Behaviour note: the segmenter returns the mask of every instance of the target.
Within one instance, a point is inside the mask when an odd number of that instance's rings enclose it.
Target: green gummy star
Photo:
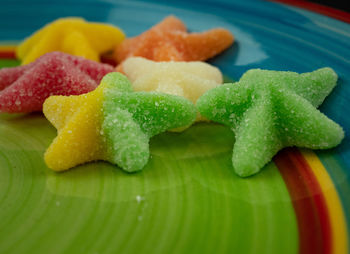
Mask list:
[[[154,136],[167,130],[179,127],[190,126],[195,120],[197,111],[193,103],[187,99],[183,97],[156,92],[133,92],[129,81],[126,77],[119,73],[111,73],[106,75],[100,84],[107,84],[104,91],[102,131],[107,149],[107,156],[109,161],[118,165],[125,170],[131,172],[141,170],[147,162],[149,157],[149,139]]]
[[[343,129],[316,109],[335,86],[337,81],[337,74],[330,68],[322,68],[313,72],[300,74],[292,72],[272,71],[256,69],[246,72],[237,83],[228,83],[208,91],[196,103],[197,108],[201,114],[209,119],[231,127],[235,135],[236,141],[233,148],[232,162],[235,172],[240,176],[244,177],[252,175],[260,171],[263,166],[270,161],[281,148],[293,146],[315,149],[326,149],[338,145],[344,137]]]

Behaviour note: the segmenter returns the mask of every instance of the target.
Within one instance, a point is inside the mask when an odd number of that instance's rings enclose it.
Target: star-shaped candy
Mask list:
[[[260,171],[263,166],[270,161],[277,152],[284,147],[296,146],[314,149],[324,149],[333,147],[339,144],[344,137],[344,133],[341,127],[315,108],[320,105],[336,84],[337,76],[331,68],[323,68],[310,73],[299,74],[292,72],[269,71],[257,69],[248,71],[237,83],[224,84],[205,93],[197,102],[197,107],[201,114],[209,119],[226,125],[232,128],[236,138],[233,150],[232,162],[235,172],[242,177],[249,176]]]
[[[130,80],[135,91],[155,91],[182,96],[190,100],[195,104],[198,98],[206,91],[222,84],[223,80],[222,74],[219,69],[206,63],[197,61],[195,62],[156,62],[139,57],[130,57],[123,64],[123,71]],[[201,120],[199,116],[197,120]]]
[[[89,92],[96,88],[104,75],[115,70],[109,65],[100,63],[60,52],[53,52],[44,55],[31,64],[12,68],[4,68],[0,70],[0,112],[17,113],[23,113],[37,111],[41,111],[43,102],[51,95],[76,95]]]
[[[227,48],[233,43],[234,39],[233,35],[228,30],[221,28],[214,29],[200,33],[188,33],[185,24],[180,20],[173,16],[169,16],[149,30],[136,37],[125,39],[122,43],[118,45],[115,51],[115,57],[117,62],[119,63],[131,56],[138,56],[157,61],[202,61],[212,57],[220,53]]]
[[[34,61],[43,54],[54,51],[59,51],[86,58],[91,60],[100,61],[100,54],[113,50],[125,37],[124,33],[118,28],[114,26],[100,23],[88,22],[81,18],[62,18],[48,24],[44,27],[36,32],[19,45],[16,51],[17,57],[22,60],[22,64],[27,64]]]
[[[153,136],[170,129],[189,125],[193,123],[196,115],[195,105],[183,97],[155,92],[133,92],[129,80],[121,73],[110,73],[105,76],[97,89],[89,93],[78,96],[51,96],[44,102],[43,111],[48,120],[58,129],[58,135],[47,150],[45,154],[45,161],[48,167],[56,171],[62,171],[83,163],[98,160],[105,160],[117,165],[126,171],[131,172],[141,170],[147,163],[149,156],[149,139]]]

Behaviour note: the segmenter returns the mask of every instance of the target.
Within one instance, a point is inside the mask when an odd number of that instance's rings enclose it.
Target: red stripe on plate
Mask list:
[[[0,50],[0,58],[11,59],[16,59],[15,51],[13,50]]]
[[[296,214],[299,233],[299,253],[303,254],[316,253],[326,254],[331,253],[332,242],[330,220],[328,211],[326,201],[319,184],[310,167],[299,151],[293,148],[283,150],[273,159],[278,168],[285,182],[291,197]]]
[[[337,9],[319,4],[306,1],[298,0],[272,0],[270,1],[282,3],[298,7],[305,9],[325,15],[345,22],[350,24],[350,14],[347,12]]]

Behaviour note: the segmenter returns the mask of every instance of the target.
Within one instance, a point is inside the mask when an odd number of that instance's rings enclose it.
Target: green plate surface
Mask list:
[[[274,165],[270,165],[260,174],[248,180],[237,177],[233,172],[231,166],[231,151],[234,138],[230,130],[225,127],[213,124],[198,124],[182,133],[164,133],[151,140],[151,158],[147,166],[141,173],[127,174],[114,166],[102,162],[85,165],[64,173],[55,173],[48,170],[43,161],[43,153],[57,132],[40,113],[27,116],[16,117],[2,116],[0,128],[1,134],[0,142],[1,206],[1,235],[6,236],[6,242],[0,241],[2,249],[10,253],[25,253],[29,251],[40,253],[98,253],[131,253],[162,253],[166,250],[171,250],[175,253],[187,252],[192,253],[234,252],[259,253],[295,253],[297,246],[297,231],[294,212],[289,195],[282,178]],[[284,224],[289,227],[280,227]]]

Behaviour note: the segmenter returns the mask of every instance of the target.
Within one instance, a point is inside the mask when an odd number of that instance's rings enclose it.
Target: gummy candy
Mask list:
[[[56,171],[62,171],[83,163],[98,160],[105,160],[117,165],[126,171],[131,172],[141,170],[147,163],[149,156],[149,139],[153,136],[172,128],[190,125],[194,121],[196,114],[196,109],[193,103],[183,97],[155,92],[133,92],[129,81],[122,73],[110,73],[103,78],[98,88],[89,93],[77,96],[50,96],[43,105],[43,111],[48,120],[58,129],[58,135],[54,140],[45,153],[45,161],[48,167]]]
[[[341,127],[316,109],[335,86],[337,81],[337,74],[330,68],[322,68],[310,73],[298,74],[293,72],[273,71],[256,69],[246,72],[238,82],[225,84],[209,91],[199,98],[196,105],[201,114],[209,119],[231,127],[235,135],[236,140],[233,149],[232,161],[235,172],[240,176],[245,177],[259,172],[264,165],[269,162],[276,153],[284,147],[296,146],[314,149],[324,149],[333,147],[339,144],[344,137],[344,133]]]
[[[197,61],[195,62],[156,62],[139,57],[129,57],[123,64],[123,71],[130,80],[135,91],[157,91],[182,96],[196,103],[197,99],[206,91],[219,85],[223,82],[223,78],[219,69],[206,63]]]
[[[104,75],[115,70],[109,65],[100,63],[60,52],[52,52],[44,55],[31,64],[12,68],[4,68],[0,70],[0,100],[0,112],[17,113],[24,113],[42,110],[42,105],[46,98],[52,95],[76,95],[89,92],[96,88]]]
[[[99,61],[99,55],[102,53],[113,50],[125,37],[124,33],[119,28],[109,25],[100,23],[88,22],[81,18],[61,18],[47,25],[36,32],[19,45],[16,52],[18,58],[22,60],[22,64],[27,64],[36,60],[37,58],[46,53],[55,51],[59,51],[86,58],[92,60]]]
[[[173,16],[169,16],[149,30],[136,37],[126,39],[116,47],[115,54],[116,61],[120,63],[127,58],[133,56],[140,56],[157,61],[202,61],[210,58],[220,53],[231,45],[234,39],[232,34],[228,30],[221,28],[214,29],[200,33],[188,33],[185,24],[180,20]]]

